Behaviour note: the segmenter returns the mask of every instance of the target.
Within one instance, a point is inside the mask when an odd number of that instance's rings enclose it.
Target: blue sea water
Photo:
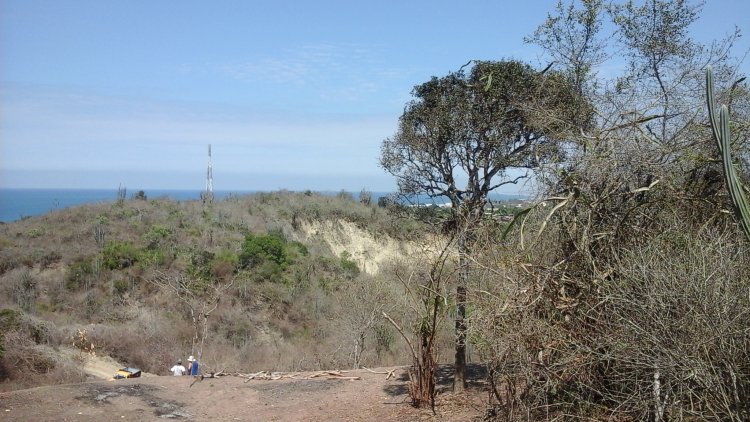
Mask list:
[[[51,211],[57,210],[79,205],[106,202],[114,202],[117,198],[117,190],[113,189],[20,189],[0,188],[0,222],[11,222],[27,217],[42,215]],[[166,197],[180,201],[199,200],[201,190],[143,190],[148,198],[155,198]],[[230,195],[243,195],[255,193],[256,191],[228,191],[214,191],[215,199],[223,199]],[[492,193],[491,197],[494,201],[525,199],[524,195],[509,195]],[[435,201],[426,197],[418,198],[410,202],[426,204],[448,202],[439,200]],[[373,201],[377,201],[380,197],[390,195],[386,192],[372,192]],[[340,192],[321,192],[321,193],[335,195]],[[128,191],[127,195],[129,199],[135,192]],[[352,192],[353,198],[358,198],[358,192]]]
[[[25,217],[38,216],[56,210],[79,205],[106,202],[114,202],[117,198],[117,190],[111,189],[6,189],[0,189],[0,222],[9,222],[19,220]],[[200,199],[200,191],[182,190],[150,190],[144,191],[148,198],[167,197],[177,200],[195,200]],[[233,192],[218,192],[214,195],[219,199]],[[130,197],[134,192],[128,191],[126,196]]]

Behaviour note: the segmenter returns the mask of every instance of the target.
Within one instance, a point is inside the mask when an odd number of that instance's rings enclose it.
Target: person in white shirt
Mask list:
[[[182,364],[181,360],[176,361],[178,362],[169,370],[172,372],[173,376],[182,376],[186,371],[186,369]]]

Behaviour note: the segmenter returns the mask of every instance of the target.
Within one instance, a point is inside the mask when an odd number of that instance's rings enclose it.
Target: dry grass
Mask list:
[[[364,342],[355,358],[352,351],[360,307],[351,307],[353,298],[366,302],[391,300],[383,296],[397,294],[399,286],[352,270],[345,254],[333,255],[329,243],[300,231],[301,226],[316,221],[348,221],[377,239],[405,238],[413,235],[416,223],[392,217],[386,210],[373,205],[367,206],[347,198],[303,193],[282,192],[230,198],[207,206],[198,201],[179,202],[163,199],[133,200],[63,209],[43,216],[0,225],[0,307],[18,310],[50,324],[56,344],[67,344],[76,331],[85,328],[98,353],[110,355],[123,363],[156,373],[164,373],[171,362],[197,352],[191,349],[193,333],[190,311],[169,291],[152,282],[162,274],[180,274],[206,286],[232,284],[222,295],[220,305],[208,320],[208,335],[202,358],[205,370],[233,369],[237,371],[318,369],[401,363],[402,347],[394,342],[384,346],[374,324],[363,325]],[[297,252],[292,262],[278,272],[267,272],[262,268],[237,268],[230,257],[238,255],[247,232],[262,234],[275,231],[288,241],[303,241],[306,254]],[[4,377],[21,387],[47,381],[28,373],[4,371]],[[11,345],[6,337],[5,364],[29,348]],[[384,285],[378,292],[351,288],[377,282]],[[57,366],[57,378],[69,373]],[[202,287],[198,287],[196,300],[200,300]]]

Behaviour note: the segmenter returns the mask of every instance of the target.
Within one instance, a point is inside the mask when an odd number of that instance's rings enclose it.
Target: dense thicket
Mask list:
[[[475,292],[474,337],[490,367],[498,412],[510,419],[558,419],[577,418],[647,420],[689,419],[746,420],[750,415],[750,280],[747,243],[738,229],[724,186],[720,158],[707,122],[705,90],[705,65],[720,69],[720,101],[732,103],[732,150],[742,158],[735,163],[739,172],[747,174],[748,93],[729,51],[736,33],[708,47],[689,38],[688,27],[699,16],[700,6],[688,3],[652,0],[639,4],[606,5],[594,0],[561,5],[531,38],[554,56],[595,107],[595,123],[567,140],[568,159],[539,170],[540,200],[511,240],[500,247],[487,246],[477,278],[484,288]],[[612,79],[595,74],[612,50],[627,60],[625,73]],[[599,34],[605,20],[609,18],[618,32]]]

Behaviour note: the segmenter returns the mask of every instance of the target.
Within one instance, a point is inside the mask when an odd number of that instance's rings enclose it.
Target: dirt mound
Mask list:
[[[449,385],[443,381],[435,415],[429,410],[413,408],[409,403],[406,368],[384,368],[373,372],[366,370],[349,371],[345,374],[353,379],[340,379],[324,377],[310,377],[311,373],[295,373],[290,377],[272,380],[250,380],[237,376],[228,376],[212,379],[194,380],[190,377],[157,376],[113,381],[100,381],[59,386],[49,386],[0,394],[0,420],[15,420],[55,421],[64,420],[87,421],[113,420],[135,421],[173,419],[182,420],[230,420],[320,421],[343,420],[351,421],[420,420],[464,421],[481,419],[485,406],[481,399],[487,397],[484,388],[475,385],[466,395],[455,396],[447,392]],[[395,376],[387,379],[384,373],[392,370]]]
[[[75,360],[82,361],[82,370],[89,378],[107,380],[111,380],[116,371],[121,368],[127,366],[108,356],[103,356],[81,352],[73,348],[61,346],[59,353],[64,357],[70,360]],[[156,376],[153,374],[142,372],[142,377]]]

